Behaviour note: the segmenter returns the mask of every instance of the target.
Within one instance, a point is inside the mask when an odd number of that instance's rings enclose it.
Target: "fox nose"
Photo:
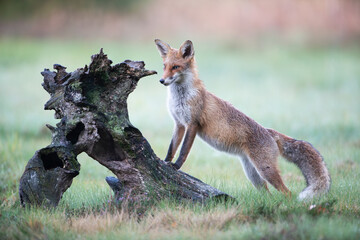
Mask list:
[[[163,84],[164,84],[165,80],[164,79],[160,79],[160,83]]]

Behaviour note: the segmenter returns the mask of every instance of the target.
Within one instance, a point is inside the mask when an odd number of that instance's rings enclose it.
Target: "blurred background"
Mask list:
[[[356,0],[324,0],[302,1],[273,0],[269,1],[253,0],[225,0],[220,2],[215,0],[199,0],[195,1],[187,0],[180,1],[158,0],[81,0],[76,1],[68,0],[51,0],[47,1],[35,0],[21,0],[17,1],[1,0],[0,17],[0,31],[2,36],[10,36],[44,38],[65,38],[87,40],[97,39],[142,41],[146,42],[156,37],[183,39],[189,38],[194,39],[225,40],[238,43],[244,43],[274,40],[323,44],[340,44],[358,40],[360,33],[360,3]]]
[[[148,139],[160,158],[165,156],[172,132],[173,123],[166,109],[166,88],[158,83],[162,72],[162,63],[153,41],[158,37],[177,49],[187,38],[193,41],[201,78],[210,91],[228,101],[266,127],[274,128],[291,136],[310,141],[322,152],[333,175],[333,182],[348,172],[335,172],[342,167],[351,171],[359,168],[360,128],[360,0],[314,0],[308,1],[264,0],[184,0],[180,1],[158,0],[46,0],[0,0],[0,159],[1,163],[0,186],[10,196],[16,196],[16,187],[26,163],[37,149],[47,146],[51,140],[50,132],[44,127],[46,123],[56,124],[57,120],[53,119],[53,112],[43,110],[43,104],[50,98],[41,86],[42,78],[40,72],[56,63],[66,66],[72,71],[89,63],[91,55],[99,52],[101,47],[115,64],[126,59],[145,61],[147,69],[158,71],[158,75],[142,79],[134,93],[130,94],[129,103],[130,120]],[[235,158],[216,151],[197,139],[184,170],[208,182],[228,189],[232,193],[250,185]],[[79,159],[82,165],[81,175],[74,180],[74,186],[66,194],[86,193],[87,188],[102,189],[104,176],[111,174],[82,154]],[[300,182],[299,191],[304,183],[298,170],[281,160],[281,169],[288,169],[284,177],[287,184]]]

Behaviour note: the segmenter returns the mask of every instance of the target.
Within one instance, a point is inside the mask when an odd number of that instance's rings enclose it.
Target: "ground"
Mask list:
[[[79,155],[81,166],[80,175],[74,179],[72,187],[66,192],[57,209],[24,209],[20,206],[18,194],[19,179],[27,162],[36,150],[49,144],[51,139],[50,132],[44,127],[47,122],[54,125],[53,112],[43,110],[43,104],[50,98],[41,86],[43,68],[51,68],[54,63],[65,65],[70,72],[90,62],[90,55],[97,53],[102,46],[114,64],[127,59],[144,60],[148,69],[162,72],[162,63],[154,44],[139,42],[134,43],[93,41],[93,42],[3,38],[0,43],[0,237],[6,239],[76,239],[80,238],[95,239],[207,239],[360,239],[360,184],[358,180],[360,172],[360,48],[354,45],[340,46],[312,46],[269,44],[258,46],[241,46],[233,43],[215,42],[194,42],[200,77],[210,91],[229,102],[264,126],[275,129],[290,136],[311,142],[323,155],[332,177],[331,189],[328,195],[312,202],[301,202],[285,197],[271,187],[271,195],[256,191],[242,171],[240,163],[235,157],[216,151],[197,138],[190,155],[182,170],[234,196],[239,202],[226,204],[212,203],[205,205],[177,204],[169,199],[152,206],[143,213],[136,213],[125,205],[118,210],[110,200],[113,194],[103,179],[113,174],[84,154]],[[159,157],[164,158],[172,133],[173,123],[166,109],[166,88],[159,83],[160,75],[142,78],[135,92],[130,95],[128,108],[131,122],[142,131]],[[278,159],[284,182],[295,196],[305,187],[305,182],[298,168],[282,159]],[[182,44],[174,41],[172,45]]]

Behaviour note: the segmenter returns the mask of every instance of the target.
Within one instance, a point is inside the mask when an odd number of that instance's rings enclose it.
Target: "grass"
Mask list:
[[[153,43],[78,42],[31,39],[4,39],[0,40],[0,229],[0,238],[7,239],[211,239],[359,239],[360,235],[360,169],[360,48],[355,46],[322,47],[266,45],[261,48],[239,46],[227,43],[194,41],[201,77],[210,91],[228,101],[266,127],[270,127],[293,137],[311,142],[323,155],[332,177],[332,187],[328,195],[312,202],[303,203],[293,199],[288,199],[271,188],[272,196],[256,191],[246,179],[236,158],[216,151],[197,139],[183,170],[236,197],[239,203],[201,205],[183,204],[179,205],[168,199],[150,207],[141,217],[125,206],[117,210],[110,201],[112,192],[103,179],[112,173],[84,154],[80,154],[81,171],[79,176],[75,178],[72,186],[65,194],[57,209],[24,209],[20,207],[18,192],[19,179],[27,162],[36,150],[49,144],[51,140],[50,132],[44,128],[45,123],[56,124],[52,112],[43,110],[43,104],[50,98],[41,86],[42,78],[39,72],[44,68],[51,68],[53,63],[65,64],[70,72],[89,63],[91,54],[97,53],[102,46],[114,64],[127,59],[144,60],[148,69],[156,70],[161,74],[162,63]],[[160,157],[165,157],[173,126],[166,109],[166,89],[158,83],[159,75],[141,79],[135,92],[130,95],[128,108],[131,122],[140,129]],[[305,182],[300,172],[295,166],[280,159],[279,164],[285,183],[295,196],[304,188]]]

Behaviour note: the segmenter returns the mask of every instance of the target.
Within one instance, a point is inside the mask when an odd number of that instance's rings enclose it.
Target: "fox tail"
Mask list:
[[[293,163],[299,167],[302,173],[305,178],[307,186],[299,195],[298,198],[300,200],[308,200],[319,196],[324,194],[328,192],[330,188],[331,182],[330,176],[322,157],[320,153],[308,142],[294,139],[269,128],[268,130],[275,140],[276,141],[281,154],[284,158]]]

